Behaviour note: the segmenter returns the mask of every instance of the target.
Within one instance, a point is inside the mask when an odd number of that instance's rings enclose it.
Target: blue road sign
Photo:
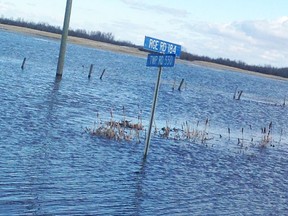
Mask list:
[[[177,44],[172,43],[154,38],[146,36],[145,35],[144,45],[144,49],[155,52],[165,54],[173,54],[177,56],[175,57],[180,57],[181,51],[181,46]]]
[[[175,63],[175,55],[173,54],[148,54],[147,59],[146,67],[173,67]]]

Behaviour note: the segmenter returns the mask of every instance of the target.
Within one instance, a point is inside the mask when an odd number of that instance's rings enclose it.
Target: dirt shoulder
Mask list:
[[[95,41],[87,39],[70,36],[68,38],[68,42],[72,43],[91,47],[99,49],[106,50],[114,52],[129,54],[143,57],[147,57],[147,52],[141,51],[137,48],[115,45],[111,44],[102,42]],[[191,65],[195,65],[221,70],[227,70],[236,72],[240,72],[263,77],[284,80],[288,80],[287,78],[276,76],[264,74],[256,72],[244,70],[237,68],[214,63],[207,62],[201,61],[190,61],[176,60],[180,63]],[[61,39],[61,35],[42,31],[26,28],[8,25],[0,24],[0,29],[3,29],[9,31],[27,34],[32,35],[36,35],[38,36],[51,38],[59,40]]]
[[[72,43],[91,47],[99,49],[108,50],[114,52],[124,53],[134,55],[141,56],[145,57],[148,53],[141,51],[140,50],[136,48],[123,46],[115,45],[107,43],[95,41],[87,39],[70,36],[68,38],[68,42]],[[32,29],[14,26],[0,24],[0,29],[4,29],[5,30],[14,32],[40,36],[42,37],[46,37],[60,40],[61,39],[61,35],[53,33],[46,32]]]
[[[239,72],[248,74],[256,76],[260,76],[262,77],[274,79],[283,80],[287,81],[288,79],[283,77],[273,75],[265,74],[257,72],[245,70],[238,68],[227,66],[215,63],[200,61],[195,61],[189,62],[185,61],[185,63],[196,65],[204,67],[216,69],[221,70],[227,70],[235,72]]]

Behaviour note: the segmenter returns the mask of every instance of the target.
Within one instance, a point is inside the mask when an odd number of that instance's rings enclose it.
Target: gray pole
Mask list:
[[[159,67],[159,70],[157,82],[155,88],[154,96],[153,101],[151,115],[149,127],[146,139],[144,154],[144,158],[146,158],[148,153],[150,142],[151,137],[152,125],[153,123],[155,110],[157,101],[159,88],[160,84],[162,69],[162,67]]]
[[[67,0],[66,7],[64,22],[63,27],[61,42],[60,50],[59,55],[57,69],[56,77],[62,77],[63,70],[65,57],[66,47],[66,43],[68,35],[69,24],[70,22],[70,18],[72,6],[72,0]]]

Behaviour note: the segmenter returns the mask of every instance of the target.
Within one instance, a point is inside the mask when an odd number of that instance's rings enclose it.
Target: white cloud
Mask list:
[[[0,12],[2,12],[2,13],[12,9],[15,7],[15,4],[11,2],[4,1],[0,1]]]
[[[249,64],[280,66],[287,66],[286,58],[288,55],[288,16],[284,16],[273,20],[254,20],[234,21],[223,23],[214,23],[210,21],[203,21],[207,16],[195,19],[195,15],[189,12],[187,7],[171,1],[167,1],[164,5],[158,1],[121,0],[116,2],[110,1],[100,4],[93,0],[85,1],[75,1],[73,4],[73,9],[70,26],[73,28],[83,28],[89,31],[99,30],[105,32],[112,32],[116,39],[130,41],[139,45],[143,44],[144,36],[146,35],[158,38],[182,45],[189,52],[199,55],[203,55],[215,58],[220,57],[243,61]],[[27,0],[11,1],[0,0],[0,15],[16,18],[21,17],[28,21],[41,22],[47,22],[53,25],[62,25],[65,6],[65,1],[52,0],[48,1]]]
[[[187,35],[191,36],[186,38],[185,43],[189,51],[196,54],[205,55],[215,58],[220,57],[243,61],[248,63],[248,64],[280,66],[288,66],[284,56],[288,56],[288,17],[282,17],[276,20],[263,20],[235,22],[224,24],[217,24],[201,22],[201,23],[186,24],[185,26]]]
[[[164,6],[159,4],[148,4],[147,2],[135,0],[121,0],[122,2],[126,4],[130,7],[134,9],[145,11],[147,11],[147,10],[151,12],[152,11],[156,12],[157,14],[161,13],[165,14],[169,14],[169,15],[178,17],[180,16],[184,18],[185,16],[186,18],[189,13],[189,12],[185,10],[171,7]]]

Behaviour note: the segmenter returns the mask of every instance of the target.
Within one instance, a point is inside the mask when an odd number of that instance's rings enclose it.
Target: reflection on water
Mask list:
[[[116,120],[122,120],[124,105],[127,119],[136,122],[140,109],[142,113],[143,124],[147,128],[158,69],[145,68],[145,59],[73,45],[68,46],[65,69],[61,80],[55,79],[59,45],[57,41],[47,39],[43,40],[33,37],[0,31],[1,46],[0,59],[0,155],[0,215],[104,215],[166,215],[250,214],[267,215],[271,214],[282,215],[287,212],[287,137],[286,132],[287,106],[281,106],[288,89],[286,81],[273,80],[229,71],[217,71],[201,67],[177,64],[175,68],[163,70],[163,77],[160,89],[155,118],[158,133],[162,127],[181,128],[190,125],[191,129],[205,131],[210,139],[204,142],[194,140],[166,139],[157,135],[153,135],[147,160],[143,161],[144,136],[141,143],[118,141],[92,136],[84,132],[84,127],[92,127],[98,113],[102,121],[109,121],[111,108]],[[273,147],[269,145],[264,148],[258,146],[262,138],[261,129],[268,126],[270,122],[274,122],[271,134]],[[184,78],[187,86],[181,91],[172,91],[174,80],[178,83]],[[233,100],[233,96],[236,86],[244,92],[240,101]],[[94,71],[90,80],[87,79],[90,63],[94,63]],[[27,57],[25,69],[20,68],[23,57]],[[106,69],[103,79],[98,79],[105,67]],[[205,120],[209,118],[209,124],[205,125]]]

